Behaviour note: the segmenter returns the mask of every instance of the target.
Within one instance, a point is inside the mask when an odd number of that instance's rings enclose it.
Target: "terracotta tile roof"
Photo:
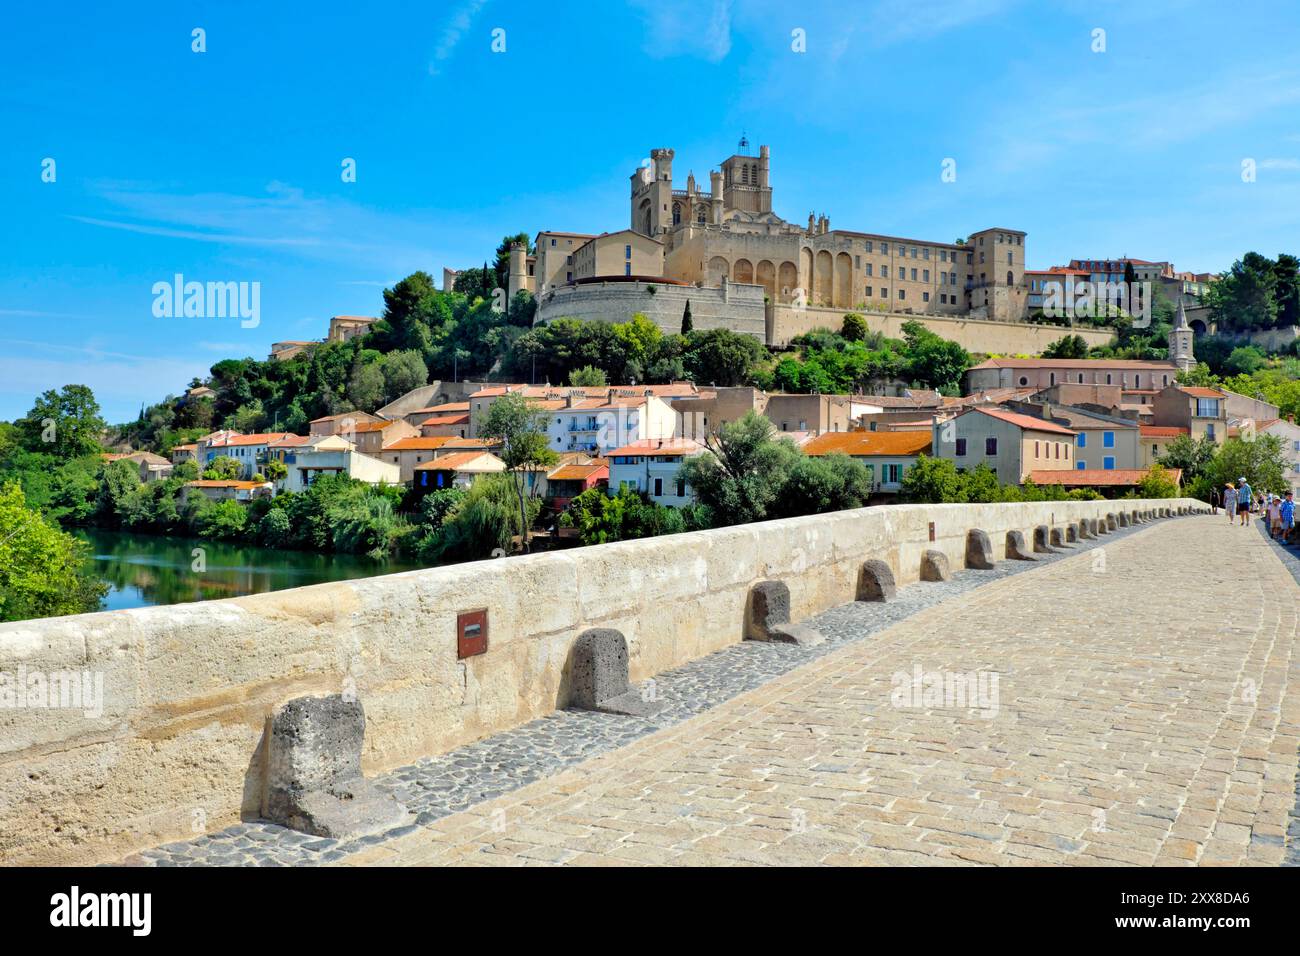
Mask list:
[[[384,445],[382,451],[426,450],[436,450],[451,442],[460,442],[479,441],[468,439],[460,439],[453,436],[439,436],[435,437],[407,437],[396,440]]]
[[[1226,396],[1221,392],[1215,389],[1193,386],[1176,386],[1179,390],[1188,395],[1195,397],[1202,398],[1222,399]]]
[[[180,444],[173,447],[172,451],[197,451],[197,443],[187,443],[185,444]]]
[[[259,433],[261,434],[234,435],[222,441],[209,442],[211,447],[250,446],[248,445],[270,444],[276,442],[294,433]]]
[[[399,423],[396,421],[391,421],[383,420],[372,422],[362,422],[356,423],[352,429],[353,433],[360,433],[381,432]]]
[[[1174,437],[1181,435],[1189,434],[1189,428],[1170,426],[1139,425],[1141,437]]]
[[[454,425],[468,423],[469,419],[468,413],[458,413],[432,416],[420,422],[420,426]]]
[[[1059,484],[1065,487],[1111,486],[1128,486],[1135,485],[1148,473],[1147,469],[1114,469],[1110,470],[1096,469],[1071,470],[1065,469],[1060,471],[1050,470],[1034,470],[1029,475],[1035,483],[1040,485]],[[1176,483],[1181,483],[1182,469],[1166,469]]]
[[[838,432],[825,433],[804,443],[803,449],[809,456],[821,456],[839,452],[854,457],[881,456],[907,456],[931,453],[932,434],[928,431],[863,432]]]
[[[468,413],[470,409],[468,400],[467,402],[445,403],[412,410],[406,414],[410,415],[423,413],[428,415],[456,413],[463,412]]]
[[[211,480],[202,479],[186,482],[186,487],[209,488],[232,488],[240,490],[248,490],[269,487],[271,482],[262,482],[243,480]]]
[[[431,461],[416,466],[415,470],[431,471],[429,470],[452,471],[465,470],[467,466],[477,462],[481,459],[488,459],[482,464],[489,466],[476,470],[493,470],[491,466],[501,460],[487,451],[469,451],[443,455]]]
[[[642,456],[651,455],[684,456],[697,454],[705,450],[704,445],[691,439],[679,438],[670,438],[666,439],[644,439],[635,441],[607,452],[607,457],[622,456]]]
[[[971,368],[978,369],[1002,368],[1083,369],[1106,369],[1104,368],[1169,371],[1175,368],[1172,363],[1165,361],[1120,360],[1108,359],[1053,359],[1031,358],[1027,359],[1005,358],[996,358],[987,360]]]
[[[607,465],[601,464],[591,464],[587,465],[577,464],[565,464],[555,469],[548,474],[548,480],[556,481],[567,480],[585,480],[594,474],[603,471],[607,472]]]
[[[973,412],[982,413],[1015,425],[1023,429],[1029,430],[1059,433],[1074,436],[1077,432],[1059,425],[1030,416],[1013,412],[1000,407],[994,407],[976,406],[964,415]]]
[[[906,409],[928,407],[936,407],[942,404],[945,398],[936,391],[921,389],[914,389],[911,396],[874,396],[870,395],[856,396],[848,396],[853,403],[880,405],[883,408],[902,408]]]
[[[357,410],[353,410],[348,412],[338,413],[332,415],[326,416],[311,420],[311,424],[344,419],[349,417],[362,416],[370,417],[367,413],[361,412]]]

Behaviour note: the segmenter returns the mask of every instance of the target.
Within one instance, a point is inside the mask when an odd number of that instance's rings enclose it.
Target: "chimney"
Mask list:
[[[581,396],[576,390],[570,390],[565,398],[565,408],[573,408],[574,406]]]

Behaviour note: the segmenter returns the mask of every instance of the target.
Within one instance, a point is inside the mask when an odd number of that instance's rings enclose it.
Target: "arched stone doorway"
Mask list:
[[[794,298],[795,290],[799,285],[799,271],[795,263],[789,261],[781,262],[778,273],[778,284],[782,301],[790,301]]]
[[[758,263],[756,271],[756,282],[764,287],[766,296],[774,302],[776,298],[776,273],[774,264],[768,260],[763,260]]]
[[[722,279],[730,277],[729,265],[726,259],[720,256],[713,256],[708,263],[707,284],[711,287],[721,287]]]
[[[836,307],[850,308],[853,304],[853,268],[852,257],[847,253],[841,252],[836,255],[835,266],[833,303]]]
[[[833,261],[831,253],[825,249],[816,253],[813,291],[811,297],[812,304],[824,306],[830,306],[833,302]]]
[[[752,263],[747,259],[742,258],[737,260],[734,265],[733,276],[734,280],[738,283],[752,283],[754,280],[754,269]]]

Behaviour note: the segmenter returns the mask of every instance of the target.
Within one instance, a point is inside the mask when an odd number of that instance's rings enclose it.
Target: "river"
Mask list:
[[[194,538],[167,537],[81,529],[75,535],[90,544],[92,570],[111,587],[103,602],[104,611],[241,596],[337,580],[359,578],[413,569],[418,566],[394,561],[378,562],[365,557],[262,548]]]

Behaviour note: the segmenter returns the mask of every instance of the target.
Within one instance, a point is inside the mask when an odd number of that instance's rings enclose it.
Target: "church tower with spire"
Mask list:
[[[1188,324],[1184,309],[1183,303],[1180,298],[1177,309],[1174,326],[1168,337],[1168,359],[1181,371],[1188,371],[1195,367],[1196,363],[1193,347],[1194,331]]]

